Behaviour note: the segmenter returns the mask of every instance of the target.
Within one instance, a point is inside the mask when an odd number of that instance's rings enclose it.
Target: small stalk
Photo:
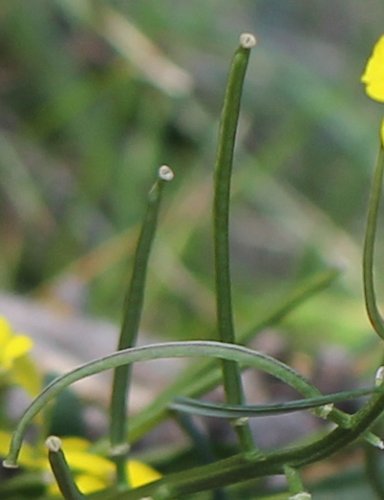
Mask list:
[[[287,465],[288,466],[284,466],[284,471],[287,481],[289,489],[290,495],[289,500],[304,500],[312,498],[308,493],[304,491],[304,487],[298,470],[294,468]]]
[[[376,164],[369,201],[363,254],[363,274],[364,290],[366,309],[371,323],[374,329],[379,336],[384,340],[384,321],[377,304],[374,282],[374,252],[375,240],[377,231],[378,215],[382,190],[383,177],[384,171],[384,152],[383,145],[381,144]]]
[[[124,302],[124,314],[118,346],[118,350],[129,348],[136,344],[144,297],[144,292],[149,256],[157,225],[158,216],[164,183],[173,179],[173,172],[168,166],[164,165],[159,168],[158,178],[148,195],[147,210],[135,253],[133,269],[130,285]],[[110,410],[110,434],[111,456],[116,465],[117,484],[122,485],[130,483],[126,475],[126,459],[129,447],[126,441],[128,432],[128,421],[127,417],[128,397],[130,385],[130,366],[126,365],[116,368],[114,374]]]
[[[61,446],[61,440],[55,436],[49,436],[45,443],[48,449],[48,457],[50,465],[60,491],[65,500],[81,500],[85,498],[78,488],[74,480]]]
[[[200,456],[202,463],[206,464],[214,462],[215,458],[210,441],[203,431],[200,429],[194,421],[192,416],[185,413],[176,411],[174,414],[175,418],[179,425],[190,438]]]
[[[250,34],[242,34],[240,38],[240,45],[234,55],[229,74],[221,117],[215,168],[215,190],[213,214],[214,224],[214,244],[217,322],[219,339],[223,342],[236,343],[235,337],[231,293],[231,282],[229,248],[229,218],[230,190],[234,148],[244,79],[248,63],[250,50],[256,43],[255,37]],[[223,380],[227,401],[232,404],[240,404],[244,401],[240,369],[236,363],[224,360],[222,364]],[[250,428],[247,421],[234,421],[234,427],[242,448],[247,451],[255,450]]]

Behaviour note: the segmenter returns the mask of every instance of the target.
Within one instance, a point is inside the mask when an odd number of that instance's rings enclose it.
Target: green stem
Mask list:
[[[254,456],[250,454],[239,454],[212,464],[194,468],[187,471],[172,474],[150,485],[138,488],[124,494],[118,494],[104,495],[103,500],[137,500],[145,497],[162,498],[163,491],[167,493],[166,499],[183,498],[187,495],[249,480],[270,475],[283,474],[286,466],[298,469],[304,466],[326,458],[363,436],[366,431],[383,412],[384,404],[384,394],[376,394],[370,400],[359,412],[353,416],[353,425],[348,429],[337,428],[313,443],[268,453],[264,457]]]
[[[314,397],[322,394],[314,386],[292,368],[269,356],[254,350],[241,346],[212,341],[186,341],[184,342],[173,342],[154,344],[122,350],[84,364],[52,381],[28,407],[21,418],[12,437],[9,454],[3,463],[4,467],[15,467],[25,433],[32,420],[44,407],[48,402],[65,388],[77,381],[95,374],[139,361],[146,361],[156,359],[183,357],[197,358],[204,357],[228,360],[258,369],[270,374],[290,385],[305,396]]]
[[[38,473],[35,471],[30,472],[23,472],[5,480],[5,479],[0,482],[0,498],[5,500],[23,498],[42,498],[46,489],[46,482],[42,476],[43,475]]]
[[[158,498],[166,491],[169,498],[182,498],[187,494],[209,489],[213,489],[249,479],[274,474],[281,474],[285,465],[298,468],[310,463],[323,459],[365,434],[367,430],[382,413],[384,406],[384,394],[374,394],[364,407],[351,418],[350,426],[346,429],[339,427],[321,439],[311,444],[270,453],[262,457],[257,453],[243,453],[215,463],[178,473],[144,487],[126,492],[121,497],[117,492],[110,498],[131,500],[148,496]],[[204,356],[228,360],[258,368],[284,381],[306,396],[312,397],[318,395],[319,391],[291,368],[266,355],[241,346],[210,341],[192,341],[188,342],[173,342],[134,348],[123,350],[85,364],[58,378],[46,387],[27,409],[20,420],[12,439],[9,453],[3,464],[8,467],[15,467],[23,439],[29,425],[38,412],[55,396],[69,385],[88,376],[129,363],[159,358],[180,357],[200,357]],[[102,497],[108,499],[106,494]]]
[[[187,368],[174,383],[169,386],[149,405],[137,416],[133,416],[130,422],[130,442],[136,441],[144,435],[168,415],[168,404],[177,396],[182,395],[192,397],[197,397],[208,391],[220,383],[222,379],[213,359],[206,359]],[[339,273],[335,270],[327,270],[311,278],[303,283],[278,305],[271,309],[268,313],[249,329],[239,335],[240,343],[246,343],[262,330],[277,323],[307,300],[328,286],[335,280]]]
[[[185,413],[176,411],[175,414],[175,419],[179,425],[191,440],[196,450],[200,457],[202,463],[206,464],[211,463],[215,461],[215,457],[212,449],[211,444],[208,438],[200,428],[195,423],[192,416]]]
[[[382,471],[381,460],[382,451],[367,444],[365,447],[365,469],[367,477],[372,488],[378,498],[384,498],[384,484]]]
[[[222,342],[235,343],[231,291],[231,283],[229,249],[229,219],[230,189],[235,141],[240,109],[241,98],[244,80],[249,58],[250,49],[256,42],[252,35],[242,35],[240,39],[240,45],[233,58],[229,74],[220,125],[215,171],[214,224],[215,281],[216,285],[216,302],[218,329],[219,338]],[[241,373],[237,364],[231,361],[223,361],[223,382],[228,402],[240,405],[243,401],[243,393],[241,379]],[[235,426],[241,446],[246,450],[254,449],[252,435],[248,424]],[[246,44],[243,37],[248,37]]]
[[[61,447],[61,442],[59,438],[55,436],[49,436],[46,441],[46,445],[48,448],[48,457],[50,465],[60,491],[65,500],[83,500],[85,497],[78,489],[66,460],[65,456]]]
[[[198,426],[190,415],[183,413],[175,412],[175,418],[179,425],[190,438],[200,458],[201,463],[206,464],[213,463],[215,460],[215,456],[209,439],[205,433]],[[227,500],[228,497],[225,491],[221,489],[218,489],[212,492],[212,500]]]
[[[365,300],[366,307],[369,319],[374,329],[381,338],[384,339],[384,321],[378,308],[374,284],[374,248],[377,229],[378,217],[382,188],[384,168],[384,151],[381,144],[377,160],[376,166],[372,183],[368,212],[365,236],[363,256],[363,276]]]
[[[284,471],[287,481],[289,489],[290,494],[293,495],[304,492],[304,487],[302,482],[301,477],[297,469],[294,468],[289,466],[284,466]]]
[[[129,288],[124,302],[124,315],[118,345],[118,350],[129,348],[136,344],[144,297],[145,282],[150,252],[156,229],[163,185],[167,181],[173,179],[173,172],[165,165],[159,168],[159,177],[149,193],[146,213],[135,254],[132,275]],[[117,482],[124,485],[127,481],[125,464],[128,447],[126,443],[128,428],[127,410],[128,404],[128,396],[130,385],[130,368],[127,364],[117,368],[114,373],[110,409],[110,435],[111,455],[116,465]]]
[[[231,418],[255,417],[269,415],[273,415],[312,409],[327,406],[326,410],[331,408],[335,403],[370,395],[376,392],[383,392],[383,388],[379,387],[372,387],[339,392],[323,396],[308,398],[280,403],[274,403],[262,405],[239,405],[217,404],[190,398],[178,397],[169,405],[171,409],[181,413],[209,417],[222,418],[226,419]],[[376,436],[369,434],[366,439],[370,439],[379,440]]]

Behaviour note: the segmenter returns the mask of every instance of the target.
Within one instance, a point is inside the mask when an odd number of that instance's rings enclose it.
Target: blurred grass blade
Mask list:
[[[0,186],[7,196],[16,210],[19,217],[26,223],[34,224],[35,226],[46,227],[55,226],[56,222],[53,218],[46,204],[39,185],[33,177],[27,165],[17,150],[17,141],[11,135],[1,131],[0,138]]]
[[[97,4],[87,0],[56,0],[59,6],[68,13],[89,25],[101,36],[123,57],[139,70],[142,75],[154,86],[171,96],[182,96],[190,93],[193,85],[192,77],[183,69],[174,63],[136,26],[125,16],[109,5]]]

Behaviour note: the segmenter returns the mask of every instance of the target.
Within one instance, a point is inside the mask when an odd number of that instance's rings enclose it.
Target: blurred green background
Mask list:
[[[306,349],[316,348],[319,339],[358,348],[368,339],[374,340],[363,310],[360,257],[369,184],[378,143],[378,127],[383,108],[365,97],[360,79],[364,64],[383,28],[384,6],[381,0],[316,2],[273,0],[139,0],[92,1],[78,0],[14,0],[0,3],[0,288],[51,302],[60,307],[80,310],[118,322],[137,232],[144,211],[146,195],[159,165],[167,162],[176,172],[175,182],[168,186],[151,262],[143,328],[166,338],[210,338],[215,330],[211,246],[212,175],[218,122],[228,66],[241,31],[255,32],[259,42],[251,57],[238,136],[233,185],[232,240],[234,300],[238,327],[243,330],[301,280],[330,265],[342,265],[345,272],[338,282],[285,321],[285,332]],[[383,258],[383,234],[379,235],[377,259]]]

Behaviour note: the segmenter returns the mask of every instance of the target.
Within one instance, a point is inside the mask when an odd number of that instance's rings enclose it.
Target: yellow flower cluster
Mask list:
[[[28,336],[15,333],[6,319],[0,316],[0,384],[6,385],[10,383],[20,385],[33,396],[41,390],[41,375],[27,355],[34,344]],[[110,487],[114,484],[115,472],[115,466],[113,462],[104,457],[93,452],[91,443],[84,439],[67,437],[61,439],[67,462],[73,473],[79,489],[86,494],[101,490]],[[51,471],[45,447],[41,443],[34,446],[23,443],[19,460],[20,465],[30,471],[34,471],[41,476],[46,484],[50,495],[60,495],[55,481]],[[161,478],[160,474],[148,465],[135,460],[128,460],[127,465],[127,473],[132,487],[137,487]],[[0,430],[0,456],[6,456],[9,449],[11,437],[8,432]]]

